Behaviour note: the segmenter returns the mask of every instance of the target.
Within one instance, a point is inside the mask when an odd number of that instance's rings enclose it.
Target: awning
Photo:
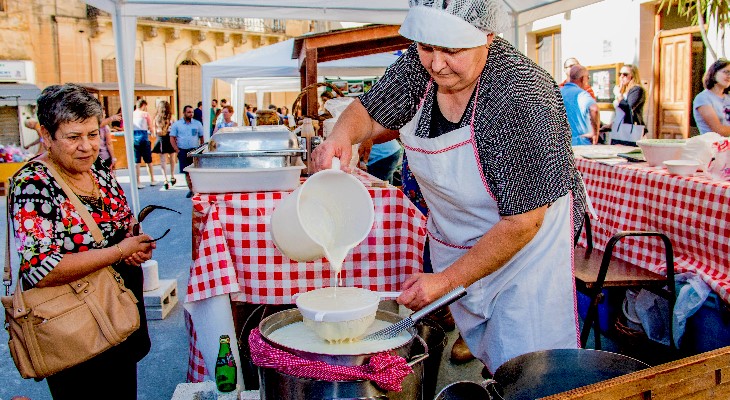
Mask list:
[[[0,83],[0,106],[16,106],[35,105],[41,91],[36,85],[27,83]]]
[[[119,82],[101,82],[99,83],[76,83],[76,84],[85,88],[90,92],[102,96],[119,96]],[[135,94],[141,96],[174,96],[174,90],[166,87],[150,85],[142,83],[135,83],[134,88]]]

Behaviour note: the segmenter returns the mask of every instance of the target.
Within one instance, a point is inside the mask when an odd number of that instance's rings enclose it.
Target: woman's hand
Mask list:
[[[341,169],[345,172],[349,173],[350,171],[349,162],[351,158],[352,148],[352,144],[346,136],[341,135],[339,136],[331,136],[319,145],[311,155],[314,166],[315,172],[321,170],[331,168],[333,158],[336,157],[340,159],[341,165]]]
[[[441,297],[454,288],[448,278],[442,273],[419,273],[411,276],[405,281],[401,295],[397,299],[398,303],[405,306],[413,311],[417,311]]]
[[[128,237],[123,240],[118,245],[124,255],[123,257],[123,261],[128,264],[138,266],[152,257],[152,252],[156,247],[156,242],[146,243],[153,238],[145,234],[139,234],[141,235]]]

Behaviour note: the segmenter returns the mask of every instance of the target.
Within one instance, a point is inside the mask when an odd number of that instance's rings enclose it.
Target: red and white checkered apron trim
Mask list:
[[[730,199],[730,183],[709,180],[699,174],[689,178],[670,175],[665,169],[647,167],[646,164],[610,166],[591,160],[576,158],[576,165],[581,172],[588,191],[599,217],[593,224],[594,245],[604,250],[609,238],[619,231],[639,230],[658,231],[666,234],[672,242],[675,259],[675,271],[680,272],[690,271],[698,274],[725,302],[730,302],[730,265],[727,260],[730,249],[730,209],[727,204]],[[614,251],[616,257],[661,273],[665,273],[664,247],[657,238],[626,238],[618,243]]]
[[[341,381],[370,380],[385,390],[400,392],[402,388],[402,383],[406,376],[413,372],[405,359],[394,354],[385,353],[379,353],[371,357],[366,364],[357,366],[348,366],[332,365],[319,361],[308,360],[273,347],[263,340],[259,331],[256,327],[249,336],[249,343],[253,364],[263,368],[271,368],[285,374],[301,378],[315,379],[329,381]]]

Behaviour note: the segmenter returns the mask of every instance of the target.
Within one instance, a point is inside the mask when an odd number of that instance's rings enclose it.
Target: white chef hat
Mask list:
[[[399,31],[401,35],[414,41],[436,46],[448,48],[472,48],[487,44],[487,33],[500,33],[508,28],[509,24],[508,16],[500,0],[409,0],[410,9]]]

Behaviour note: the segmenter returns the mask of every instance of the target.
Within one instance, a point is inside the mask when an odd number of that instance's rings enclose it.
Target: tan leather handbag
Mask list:
[[[83,362],[122,342],[140,327],[140,318],[136,304],[137,300],[132,291],[126,288],[120,275],[111,267],[105,267],[67,285],[22,290],[22,283],[19,278],[13,295],[1,297],[5,311],[6,327],[9,333],[9,350],[17,368],[23,378],[43,378]],[[88,227],[97,243],[103,240],[101,230],[75,194],[48,164],[44,163],[66,194]],[[9,243],[11,218],[9,212],[11,200],[8,199],[8,224],[6,256],[6,279],[10,279],[10,247]]]

